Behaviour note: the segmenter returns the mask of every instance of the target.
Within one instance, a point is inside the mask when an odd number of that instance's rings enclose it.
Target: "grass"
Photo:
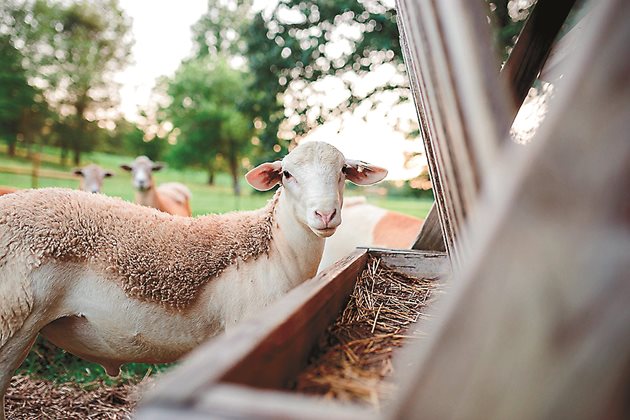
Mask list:
[[[109,385],[115,385],[123,383],[135,383],[144,377],[153,373],[167,370],[172,364],[156,364],[130,363],[123,365],[119,377],[109,377],[101,365],[86,361],[58,348],[46,341],[40,336],[36,342],[28,356],[16,373],[26,375],[30,377],[46,379],[58,384],[71,382],[88,388],[101,383]]]
[[[242,186],[243,194],[239,197],[235,197],[232,192],[230,177],[224,173],[217,173],[215,185],[211,186],[206,183],[206,173],[197,169],[176,170],[168,167],[155,175],[157,183],[177,181],[188,186],[193,194],[191,203],[194,215],[213,213],[222,213],[235,210],[249,210],[262,207],[273,193],[257,193],[243,181]],[[120,163],[129,162],[133,158],[96,152],[84,155],[84,163],[96,163],[114,172],[115,176],[105,180],[103,191],[107,195],[119,197],[132,202],[134,196],[129,174],[118,168]],[[348,191],[348,195],[366,195],[370,203],[384,208],[418,217],[425,217],[431,205],[431,199],[388,197],[381,193],[382,188],[361,188]],[[0,172],[0,185],[27,188],[31,188],[31,177],[27,175],[8,174]],[[45,147],[43,154],[41,168],[70,172],[72,167],[48,161],[55,160],[58,155],[55,148]],[[56,187],[77,188],[79,181],[54,179],[40,177],[37,187]],[[0,167],[12,167],[31,168],[31,161],[25,158],[11,158],[4,154],[0,154]]]
[[[31,376],[47,379],[58,383],[71,382],[89,386],[100,381],[111,384],[138,380],[148,373],[167,369],[169,365],[152,365],[132,363],[123,366],[120,377],[114,378],[108,377],[100,365],[84,361],[45,342],[40,338],[18,372]],[[222,213],[234,210],[248,210],[262,207],[273,193],[257,193],[243,182],[243,193],[241,197],[236,197],[232,194],[230,177],[223,173],[217,174],[215,186],[208,186],[205,172],[198,170],[178,170],[167,168],[155,174],[158,183],[175,181],[185,183],[193,193],[192,206],[194,215],[213,213]],[[115,176],[105,180],[103,193],[132,201],[134,193],[131,186],[129,174],[118,168],[120,163],[129,162],[133,158],[100,153],[84,154],[84,163],[96,163],[114,172]],[[411,198],[389,197],[382,194],[382,188],[358,188],[349,190],[346,195],[366,195],[369,202],[381,207],[422,218],[428,213],[432,200]],[[63,166],[57,163],[58,149],[43,147],[41,168],[69,172],[72,166]],[[0,172],[0,185],[27,188],[31,188],[31,177],[27,175],[17,175]],[[17,168],[32,168],[31,161],[23,157],[10,158],[5,154],[0,153],[0,167]],[[78,181],[47,178],[40,178],[38,187],[57,187],[78,188]]]

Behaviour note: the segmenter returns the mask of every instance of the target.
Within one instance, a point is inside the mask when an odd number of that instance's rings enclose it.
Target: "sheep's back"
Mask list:
[[[49,260],[82,262],[102,271],[106,277],[118,283],[128,296],[181,310],[190,305],[206,282],[218,276],[225,268],[239,260],[255,258],[269,250],[274,199],[264,210],[223,215],[212,215],[196,218],[174,216],[115,198],[66,189],[23,190],[0,198],[0,232],[11,244],[11,253],[26,256],[37,265]]]

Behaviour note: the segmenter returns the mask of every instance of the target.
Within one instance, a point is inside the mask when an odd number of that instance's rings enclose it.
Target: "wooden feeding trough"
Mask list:
[[[327,269],[318,276],[289,292],[280,305],[274,305],[254,320],[243,322],[239,327],[212,341],[192,357],[171,375],[167,375],[159,385],[160,389],[151,405],[161,406],[165,404],[174,409],[185,405],[192,400],[211,398],[207,413],[226,416],[230,413],[238,413],[243,417],[253,416],[271,402],[269,415],[278,416],[290,415],[299,417],[297,412],[274,411],[275,405],[282,401],[310,401],[292,390],[300,373],[306,366],[316,344],[347,303],[358,277],[365,268],[368,258],[377,258],[381,263],[410,276],[433,280],[444,279],[449,275],[450,269],[446,254],[434,252],[377,250],[360,249]],[[247,395],[248,407],[243,407],[240,398],[225,400],[224,395]],[[313,398],[311,402],[314,408],[320,406],[321,402]],[[153,417],[152,410],[146,408],[147,418]]]
[[[630,3],[619,0],[594,1],[586,23],[571,35],[572,52],[551,52],[552,72],[543,70],[553,42],[575,1],[538,0],[505,67],[500,71],[490,48],[491,40],[481,1],[398,1],[399,29],[437,200],[412,250],[361,249],[290,292],[255,318],[202,346],[163,379],[137,412],[139,419],[254,418],[334,419],[401,418],[529,419],[534,418],[629,418],[627,391],[630,385],[630,313],[628,309],[630,260],[630,141],[630,53]],[[409,342],[397,363],[403,367],[395,397],[381,412],[360,404],[340,403],[297,393],[291,390],[317,344],[343,309],[363,268],[371,258],[413,277],[435,279],[449,286],[433,314],[425,339]],[[506,141],[508,129],[527,91],[542,69],[544,74],[564,74],[548,118],[530,145],[516,148]]]

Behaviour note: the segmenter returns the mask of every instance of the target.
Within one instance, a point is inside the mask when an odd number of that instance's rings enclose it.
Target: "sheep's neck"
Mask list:
[[[156,189],[153,185],[152,187],[144,191],[136,190],[135,196],[135,200],[136,204],[139,204],[145,206],[154,208],[159,209],[161,208],[158,194],[157,193]]]
[[[325,240],[315,235],[310,228],[299,221],[296,217],[285,194],[281,194],[276,208],[274,222],[272,226],[272,235],[273,241],[272,246],[278,253],[281,260],[280,264],[294,286],[314,276],[321,260],[324,248]]]

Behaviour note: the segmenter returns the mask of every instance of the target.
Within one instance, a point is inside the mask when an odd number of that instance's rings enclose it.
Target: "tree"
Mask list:
[[[105,111],[111,110],[116,101],[116,84],[113,79],[113,74],[127,64],[132,42],[129,33],[130,25],[129,20],[123,13],[116,0],[108,0],[67,2],[47,0],[8,2],[3,7],[2,27],[25,59],[23,61],[30,83],[42,90],[49,105],[56,110],[67,127],[72,127],[69,138],[61,143],[72,148],[75,164],[79,164],[81,152],[91,148],[89,122],[108,118]]]
[[[360,80],[363,76],[381,66],[391,66],[399,76],[404,74],[393,2],[371,1],[360,2],[351,0],[331,1],[281,0],[270,13],[262,11],[253,18],[246,35],[249,66],[254,77],[254,90],[262,93],[262,97],[256,99],[262,104],[254,109],[266,124],[265,133],[260,136],[267,142],[274,141],[285,113],[290,124],[284,131],[288,133],[287,139],[299,137],[326,121],[353,111],[361,103],[371,101],[376,104],[381,94],[387,91],[396,93],[402,102],[409,98],[406,77],[387,78],[366,88]],[[318,86],[317,82],[331,76],[341,82],[341,101],[332,105],[313,98],[327,94],[325,86]],[[279,99],[290,103],[286,110]]]
[[[0,135],[6,139],[8,146],[8,154],[12,157],[15,153],[15,149],[18,137],[22,132],[29,115],[37,109],[38,105],[36,100],[37,90],[28,84],[26,72],[21,63],[23,58],[19,51],[11,43],[10,37],[6,35],[0,35],[0,69]]]
[[[158,113],[161,120],[170,122],[173,128],[168,137],[171,142],[175,142],[170,159],[176,166],[196,165],[207,169],[209,181],[215,172],[217,161],[225,161],[233,180],[234,194],[240,194],[240,162],[245,153],[249,149],[254,131],[252,122],[242,110],[240,102],[247,96],[247,78],[244,72],[231,67],[225,58],[219,57],[188,60],[182,64],[172,79],[165,81],[165,89],[171,103]]]
[[[208,11],[192,26],[194,54],[196,58],[215,57],[243,57],[246,50],[246,44],[241,35],[246,29],[251,18],[252,0],[209,0],[208,5]]]

